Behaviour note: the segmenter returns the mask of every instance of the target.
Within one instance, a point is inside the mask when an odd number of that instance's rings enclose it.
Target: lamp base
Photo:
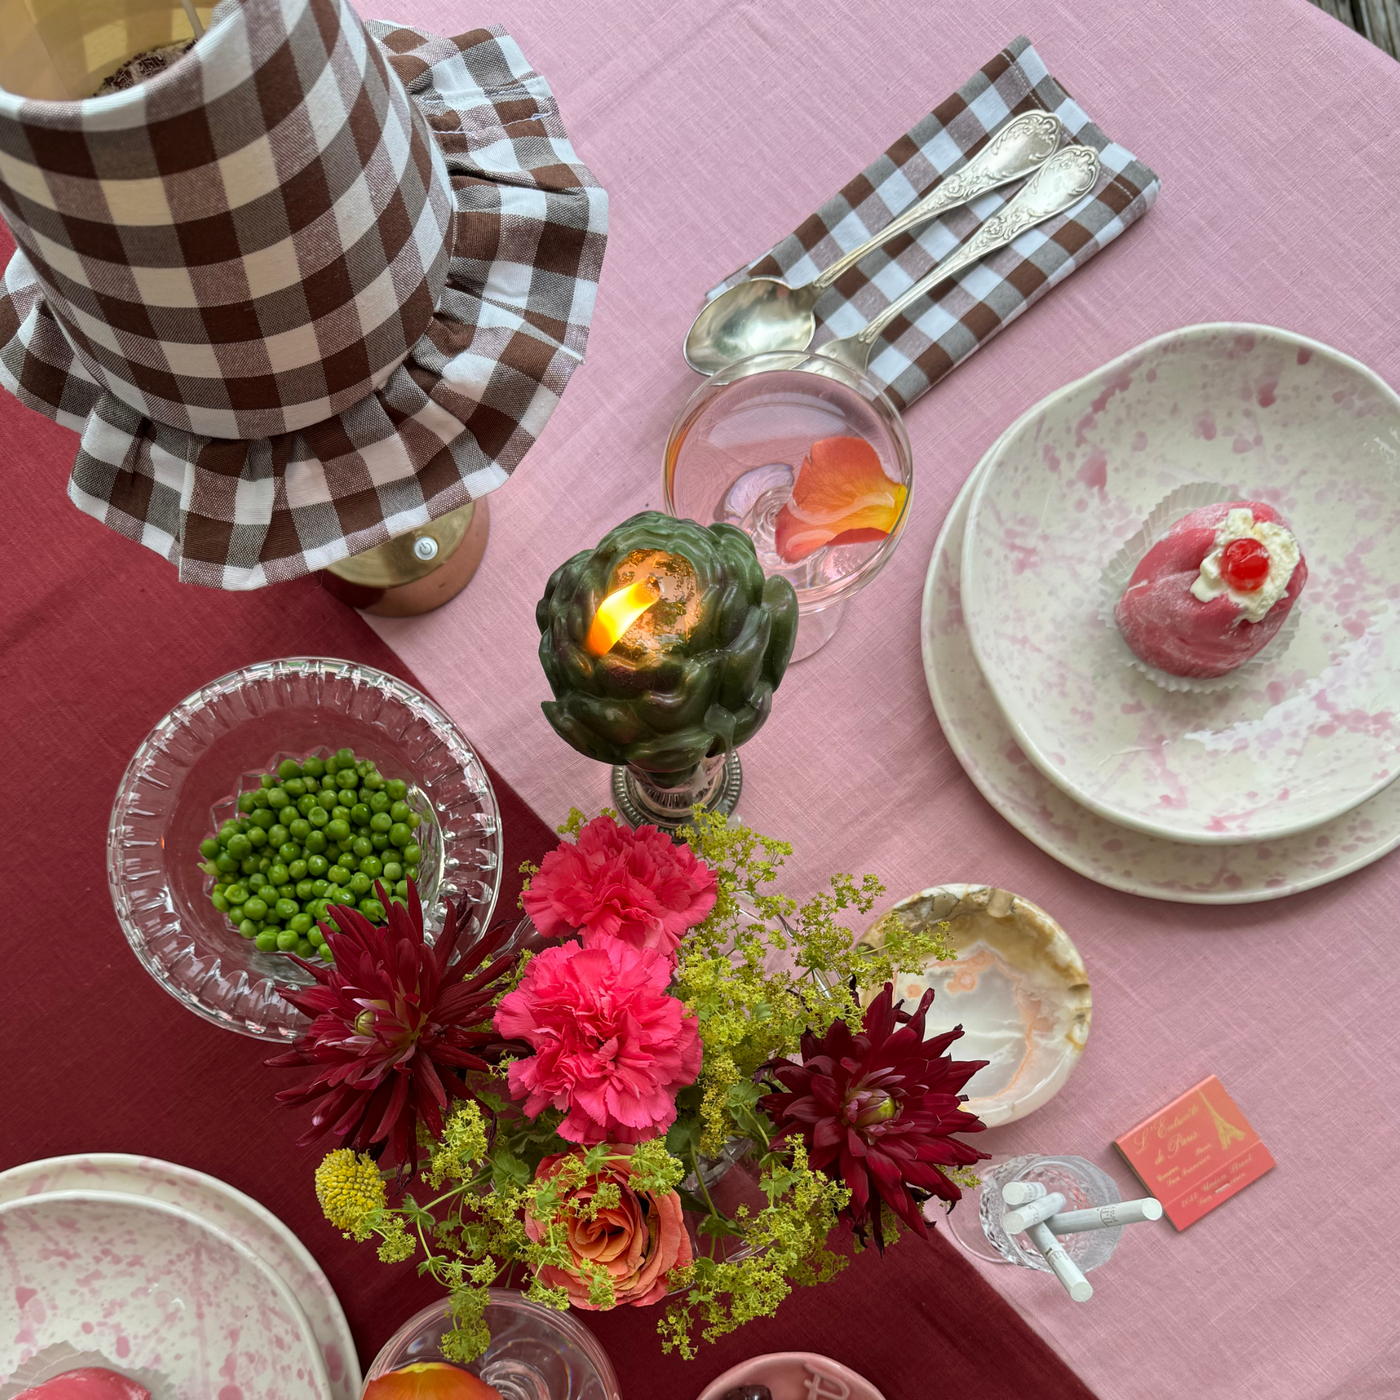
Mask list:
[[[489,532],[489,506],[484,496],[404,535],[330,565],[317,574],[323,587],[344,603],[376,616],[401,617],[419,615],[443,605],[465,588],[482,561]]]
[[[742,789],[742,768],[737,751],[731,750],[728,754],[703,760],[685,780],[673,787],[661,787],[643,770],[630,766],[615,766],[612,770],[612,795],[620,816],[634,827],[649,823],[672,833],[689,821],[694,805],[730,816],[734,811]]]

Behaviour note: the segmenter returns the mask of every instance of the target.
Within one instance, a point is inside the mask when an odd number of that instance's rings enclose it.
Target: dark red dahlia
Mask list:
[[[406,906],[377,893],[387,912],[387,926],[376,926],[354,909],[336,906],[332,914],[340,929],[320,925],[335,960],[331,966],[302,963],[319,984],[305,989],[281,988],[281,997],[313,1019],[308,1032],[286,1053],[266,1062],[274,1066],[315,1066],[318,1072],[303,1086],[278,1093],[278,1101],[290,1106],[315,1103],[310,1129],[299,1142],[306,1145],[327,1132],[338,1136],[342,1145],[368,1151],[411,1174],[418,1166],[417,1126],[420,1119],[435,1136],[442,1131],[443,1112],[452,1098],[472,1096],[461,1072],[492,1068],[476,1051],[500,1040],[490,1024],[497,982],[514,967],[516,955],[486,961],[509,935],[509,924],[501,924],[468,948],[456,966],[448,968],[458,940],[462,913],[449,905],[443,931],[433,946],[425,940],[421,903],[410,880]]]
[[[988,1156],[950,1134],[983,1130],[985,1124],[964,1109],[960,1090],[985,1061],[954,1062],[945,1052],[963,1033],[960,1027],[925,1041],[925,1016],[935,993],[928,989],[912,1016],[896,1006],[890,983],[865,1012],[862,1032],[856,1035],[839,1019],[821,1039],[808,1032],[801,1043],[802,1064],[780,1061],[770,1067],[771,1077],[784,1087],[759,1101],[779,1128],[778,1140],[803,1139],[812,1165],[851,1189],[849,1213],[861,1239],[869,1231],[880,1248],[884,1244],[879,1205],[882,1199],[908,1227],[926,1238],[928,1232],[919,1206],[932,1195],[954,1203],[962,1191],[937,1167],[969,1165]]]

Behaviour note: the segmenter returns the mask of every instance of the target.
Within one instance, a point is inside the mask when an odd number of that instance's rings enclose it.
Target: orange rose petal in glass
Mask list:
[[[446,1362],[421,1362],[411,1364],[380,1376],[368,1384],[363,1393],[363,1400],[502,1400],[500,1392],[465,1370]]]
[[[591,624],[583,647],[592,656],[599,657],[608,652],[638,618],[661,598],[661,590],[654,580],[647,578],[635,582],[608,595],[600,604]]]
[[[907,497],[907,488],[888,477],[874,448],[861,437],[832,437],[817,441],[797,472],[790,501],[783,506],[775,519],[775,546],[781,558],[794,564],[825,545],[873,542],[885,538],[895,527]]]

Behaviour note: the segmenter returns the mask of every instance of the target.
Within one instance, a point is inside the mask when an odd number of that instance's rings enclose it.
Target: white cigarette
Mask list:
[[[1056,1215],[1064,1209],[1066,1198],[1062,1193],[1051,1193],[1004,1214],[1001,1221],[1002,1227],[1009,1235],[1017,1234]]]
[[[1088,1301],[1093,1295],[1092,1285],[1087,1281],[1082,1272],[1056,1240],[1048,1225],[1038,1222],[1030,1226],[1026,1232],[1037,1249],[1042,1255],[1073,1301],[1080,1303]]]
[[[1060,1235],[1159,1220],[1164,1212],[1159,1200],[1150,1198],[1058,1213],[1048,1220],[1048,1226],[1054,1234]]]
[[[1023,1205],[1047,1195],[1048,1189],[1042,1182],[1012,1181],[1002,1186],[1002,1196],[1006,1205],[1014,1207]]]

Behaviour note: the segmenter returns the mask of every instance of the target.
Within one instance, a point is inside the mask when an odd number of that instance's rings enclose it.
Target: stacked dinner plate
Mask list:
[[[337,1298],[315,1260],[285,1225],[252,1199],[210,1176],[154,1159],[115,1154],[89,1154],[33,1162],[0,1174],[0,1273],[18,1311],[17,1326],[0,1331],[0,1400],[69,1369],[103,1365],[144,1384],[158,1400],[358,1400],[362,1382],[354,1344]]]
[[[1326,346],[1274,328],[1215,323],[1162,335],[1046,399],[1010,427],[983,459],[950,510],[931,560],[923,602],[923,658],[933,702],[949,742],[976,786],[1011,823],[1062,863],[1108,886],[1184,903],[1241,903],[1275,898],[1330,881],[1377,859],[1400,842],[1400,396],[1364,366]],[[1257,500],[1273,505],[1290,524],[1309,564],[1308,580],[1289,625],[1234,684],[1199,691],[1171,692],[1133,666],[1101,604],[1103,575],[1160,504],[1203,483],[1219,484],[1221,500]]]

